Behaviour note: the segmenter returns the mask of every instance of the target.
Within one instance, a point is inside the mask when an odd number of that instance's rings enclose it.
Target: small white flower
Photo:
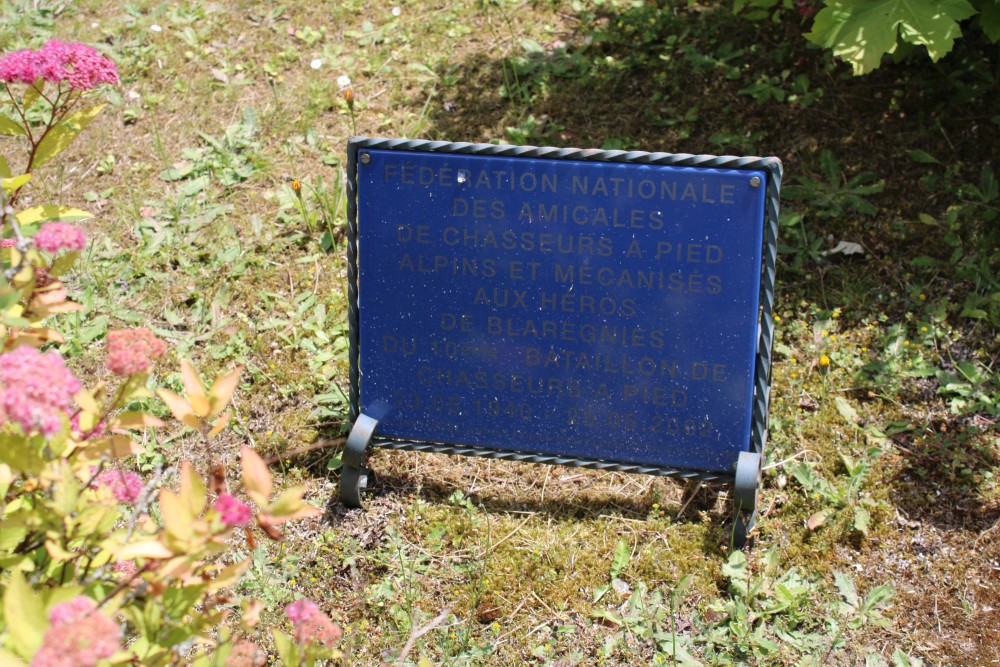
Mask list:
[[[323,60],[316,58],[318,59],[313,59],[310,63],[310,67],[315,70],[317,70],[321,68],[323,64]]]
[[[150,26],[150,30],[157,33],[162,32],[162,27],[157,24],[153,24]]]
[[[402,11],[400,6],[394,6],[391,11],[392,15],[396,17],[400,16]]]
[[[348,88],[351,84],[351,80],[349,76],[345,75],[338,76],[337,83],[338,87],[342,90]]]

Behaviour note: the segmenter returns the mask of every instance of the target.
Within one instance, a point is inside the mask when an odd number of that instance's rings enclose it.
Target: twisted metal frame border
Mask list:
[[[776,267],[780,185],[783,173],[781,160],[774,157],[748,157],[681,154],[655,152],[543,147],[421,140],[353,137],[347,145],[347,217],[350,387],[349,392],[349,412],[352,425],[360,413],[360,391],[357,241],[357,168],[360,151],[371,149],[447,153],[518,158],[534,158],[728,169],[761,170],[767,173],[759,328],[755,371],[750,450],[763,456],[767,438],[774,328],[773,313]],[[369,445],[385,449],[439,453],[661,476],[710,482],[733,482],[736,475],[658,466],[650,466],[592,459],[535,454],[514,451],[422,442],[376,439]]]

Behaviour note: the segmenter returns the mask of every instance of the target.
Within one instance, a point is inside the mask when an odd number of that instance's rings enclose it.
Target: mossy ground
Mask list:
[[[995,200],[979,204],[969,188],[997,158],[997,49],[968,37],[937,67],[916,58],[858,79],[800,38],[804,27],[790,11],[776,24],[735,19],[723,5],[521,2],[413,2],[394,7],[361,0],[335,4],[235,2],[33,3],[3,0],[3,42],[33,46],[49,36],[98,43],[118,62],[123,81],[106,112],[34,191],[33,199],[83,206],[99,215],[73,288],[91,315],[66,320],[67,351],[80,369],[98,375],[95,351],[109,326],[149,323],[207,373],[238,363],[246,366],[233,429],[222,447],[232,465],[241,442],[272,456],[343,436],[347,377],[343,245],[326,253],[320,237],[342,225],[343,147],[350,134],[779,156],[790,184],[826,184],[784,207],[803,220],[785,218],[779,274],[771,439],[753,569],[766,549],[776,545],[782,566],[806,574],[816,615],[838,617],[833,572],[849,572],[862,592],[886,583],[896,586],[885,627],[866,626],[812,655],[826,664],[862,665],[866,653],[888,657],[897,649],[935,665],[986,665],[1000,662],[1000,506],[997,419],[984,408],[950,410],[940,382],[922,363],[952,372],[962,362],[976,363],[993,377],[973,388],[996,397],[997,320],[964,314],[996,293]],[[411,634],[448,609],[451,614],[419,639],[413,653],[445,665],[571,664],[639,665],[653,662],[656,641],[593,613],[618,609],[638,590],[680,595],[666,626],[685,636],[729,625],[710,605],[732,597],[726,585],[728,490],[711,488],[687,503],[683,486],[667,479],[380,450],[370,458],[374,476],[366,511],[346,510],[336,501],[337,474],[326,471],[333,447],[286,458],[274,466],[288,482],[306,481],[327,516],[290,527],[283,543],[262,548],[242,593],[263,598],[277,621],[279,605],[303,594],[317,600],[344,628],[348,664],[392,663]],[[872,460],[858,491],[844,507],[804,490],[789,470],[799,460],[836,486],[850,479],[839,454]],[[181,433],[169,431],[152,435],[138,466],[205,457]],[[623,541],[629,552],[620,587],[594,602]],[[882,189],[861,196],[875,212],[854,206],[848,186],[867,172]],[[745,664],[793,664],[800,654],[786,646],[769,658],[745,657]],[[292,208],[292,178],[302,181],[313,225]],[[335,80],[349,74],[356,98],[353,121]],[[965,205],[959,238],[949,237],[947,213]],[[861,255],[823,254],[844,240],[862,244]],[[841,162],[833,183],[823,175],[823,150]],[[867,536],[854,528],[858,505],[872,513]],[[826,508],[831,516],[814,531],[805,522]],[[768,637],[780,622],[763,621]]]

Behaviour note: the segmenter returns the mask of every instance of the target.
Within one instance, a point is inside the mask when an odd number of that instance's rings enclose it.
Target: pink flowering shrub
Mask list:
[[[234,527],[245,525],[251,519],[253,515],[252,511],[249,506],[241,502],[234,497],[226,493],[221,493],[217,499],[215,505],[215,510],[219,513],[221,521],[227,526]]]
[[[31,667],[93,667],[101,660],[112,656],[121,649],[121,630],[117,624],[98,610],[94,601],[86,596],[78,596],[69,601],[55,605],[49,612],[50,627],[45,633],[42,646],[30,663]]]
[[[285,607],[285,613],[293,628],[293,635],[289,639],[276,632],[274,636],[276,645],[285,664],[297,664],[301,661],[311,664],[322,658],[338,657],[340,653],[331,646],[343,635],[341,629],[310,600],[302,598]]]
[[[113,62],[100,54],[92,47],[78,43],[67,43],[52,39],[37,51],[24,50],[13,52],[0,59],[0,82],[32,84],[38,79],[57,84],[66,83],[73,91],[88,91],[101,84],[113,84],[119,81],[117,70]]]
[[[129,504],[136,503],[143,489],[143,483],[140,477],[134,472],[127,472],[115,469],[103,470],[97,477],[95,481],[98,486],[105,487],[111,490],[114,496],[118,501]]]
[[[151,330],[145,327],[111,331],[107,336],[108,355],[106,361],[107,368],[116,375],[125,377],[148,370],[152,361],[161,357],[166,351],[166,344],[154,335]]]
[[[167,353],[167,344],[146,327],[113,331],[107,335],[107,368],[117,377],[88,386],[72,372],[53,345],[64,339],[53,327],[60,314],[81,310],[61,280],[86,245],[86,232],[77,224],[91,215],[66,205],[35,205],[18,211],[20,196],[36,170],[65,149],[102,109],[85,103],[99,86],[119,81],[114,64],[89,46],[52,40],[38,51],[18,51],[0,57],[0,94],[6,93],[0,122],[1,148],[25,145],[23,164],[0,155],[0,267],[3,316],[0,331],[0,590],[0,665],[24,667],[95,667],[99,664],[143,665],[196,664],[259,665],[266,658],[251,642],[229,640],[226,618],[234,609],[228,591],[251,566],[248,558],[222,566],[216,559],[231,548],[235,527],[245,527],[250,542],[252,523],[273,539],[281,539],[281,523],[321,513],[301,500],[306,489],[296,486],[275,494],[270,472],[257,454],[244,447],[241,458],[243,489],[256,508],[232,496],[214,438],[228,425],[230,401],[240,381],[240,368],[223,374],[207,387],[191,363],[181,360],[182,394],[160,389],[155,392],[180,424],[193,430],[209,461],[199,475],[187,460],[147,481],[116,462],[142,450],[133,430],[168,426],[161,420],[134,407],[153,398],[149,369]],[[303,660],[285,663],[315,665],[315,655],[333,655],[324,645],[340,632],[321,613],[298,633],[307,641]]]
[[[234,644],[224,663],[225,667],[258,667],[266,664],[266,654],[255,644],[246,640],[241,639]]]
[[[79,252],[84,249],[86,242],[86,236],[82,229],[71,224],[62,222],[50,222],[42,225],[34,237],[35,246],[52,255],[58,254],[60,251]]]
[[[82,388],[82,384],[65,365],[59,353],[53,350],[43,353],[31,347],[22,346],[11,352],[0,354],[0,420],[18,423],[24,433],[39,432],[49,437],[59,431],[71,404],[73,395]]]

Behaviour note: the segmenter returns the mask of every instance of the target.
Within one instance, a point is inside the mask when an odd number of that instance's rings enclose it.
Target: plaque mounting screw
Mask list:
[[[761,179],[757,176],[753,176],[749,182],[750,186],[756,188],[761,185]],[[362,157],[364,162],[364,154]]]
[[[371,155],[368,153],[363,153],[360,155],[360,159],[363,164],[369,164],[371,161]]]

